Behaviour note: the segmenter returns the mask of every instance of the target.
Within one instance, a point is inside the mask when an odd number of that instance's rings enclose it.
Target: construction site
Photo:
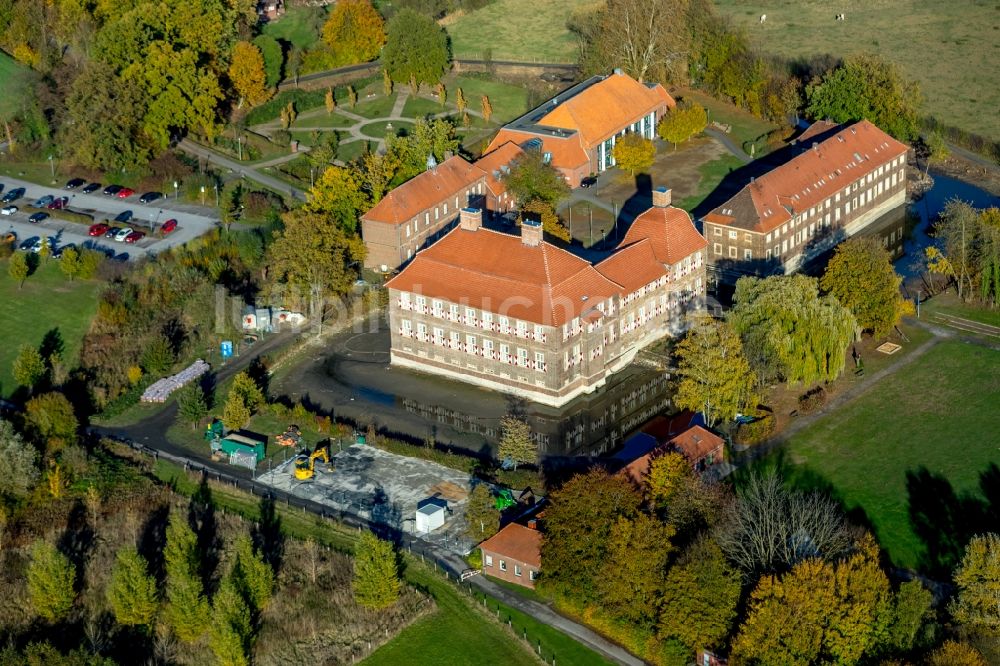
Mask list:
[[[475,544],[463,535],[465,510],[473,480],[469,475],[433,462],[393,454],[362,444],[354,444],[338,452],[322,445],[310,454],[301,454],[258,476],[257,481],[274,488],[337,510],[351,513],[400,531],[417,535],[459,555],[467,553]]]

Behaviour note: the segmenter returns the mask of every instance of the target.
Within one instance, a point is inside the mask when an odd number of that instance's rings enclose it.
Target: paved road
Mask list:
[[[214,228],[218,223],[217,219],[208,215],[205,209],[180,203],[173,199],[161,199],[148,205],[138,204],[139,193],[125,200],[104,196],[98,193],[88,195],[55,187],[40,185],[5,176],[0,178],[5,193],[17,187],[25,187],[26,195],[12,204],[22,209],[13,215],[0,217],[0,232],[15,231],[19,241],[35,236],[54,236],[59,247],[72,243],[80,246],[85,243],[127,254],[129,258],[139,257],[190,241]],[[112,219],[121,212],[131,210],[135,216],[129,223],[117,225],[149,232],[152,225],[159,225],[171,218],[179,220],[177,229],[162,239],[148,237],[133,246],[104,239],[93,239],[88,236],[88,225],[51,218],[37,224],[28,223],[29,213],[23,211],[24,207],[45,194],[72,197],[67,210],[93,215],[96,222]]]
[[[754,159],[745,153],[728,135],[721,131],[711,127],[705,128],[705,134],[711,137],[720,143],[732,154],[745,163],[749,163]]]
[[[225,157],[209,149],[199,145],[187,139],[183,139],[178,145],[179,149],[185,152],[227,169],[231,172],[239,174],[268,187],[277,192],[288,193],[294,198],[302,201],[306,200],[305,193],[276,178],[260,173],[252,167]]]

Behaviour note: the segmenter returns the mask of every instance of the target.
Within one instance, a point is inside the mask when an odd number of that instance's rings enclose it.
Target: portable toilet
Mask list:
[[[446,507],[446,501],[438,498],[430,498],[421,502],[418,506],[416,513],[416,524],[415,528],[418,533],[428,533],[444,525],[445,521]]]

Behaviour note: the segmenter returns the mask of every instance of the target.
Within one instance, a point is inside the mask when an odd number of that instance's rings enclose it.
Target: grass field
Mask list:
[[[385,121],[378,121],[364,125],[360,129],[361,133],[369,137],[377,139],[392,135],[397,135],[402,131],[408,133],[413,129],[413,124],[405,121],[393,121],[390,123]],[[386,126],[391,124],[391,128]]]
[[[451,39],[454,57],[461,59],[484,59],[486,49],[491,49],[493,60],[507,60],[568,63],[576,62],[577,42],[565,26],[572,13],[579,8],[595,7],[598,3],[593,0],[549,0],[545,2],[534,0],[498,0],[483,8],[446,23],[445,27]]]
[[[281,41],[287,42],[305,50],[310,49],[319,39],[319,32],[326,17],[326,9],[321,7],[292,6],[287,8],[286,14],[278,20],[269,23],[263,28],[263,33]]]
[[[769,462],[783,467],[785,476],[800,486],[826,488],[853,513],[855,522],[868,523],[896,566],[932,571],[946,569],[952,562],[970,528],[962,522],[975,520],[971,507],[980,499],[981,474],[999,460],[996,432],[1000,431],[1000,415],[995,401],[1000,392],[1000,351],[954,341],[943,341],[910,364],[875,384],[866,393],[792,437],[791,441],[769,458]],[[914,525],[914,516],[925,528]],[[982,522],[971,529],[984,529]],[[995,498],[996,487],[989,494]]]
[[[492,122],[501,124],[520,116],[528,110],[528,94],[525,88],[497,81],[474,77],[450,76],[445,78],[445,83],[448,93],[448,104],[453,106],[457,91],[461,87],[469,108],[475,111],[481,111],[481,97],[485,95],[489,98],[493,111]]]
[[[48,331],[57,330],[64,344],[63,359],[69,367],[74,367],[78,357],[82,337],[88,328],[97,308],[97,297],[103,283],[96,281],[68,281],[59,269],[57,261],[50,259],[26,280],[22,289],[7,274],[8,260],[0,261],[0,339],[3,343],[0,347],[0,396],[10,396],[17,387],[12,376],[12,365],[21,344],[38,346]]]
[[[359,101],[357,105],[353,108],[346,107],[352,113],[371,119],[389,117],[396,99],[396,94],[394,93],[386,97],[380,93],[376,98],[364,101]]]
[[[29,70],[4,53],[0,51],[0,118],[10,118],[19,108],[23,98],[23,91]]]
[[[448,107],[443,108],[437,101],[410,95],[403,107],[403,115],[407,117],[417,118],[421,118],[434,115],[442,112],[448,110]]]
[[[968,0],[943,4],[937,0],[847,0],[832,5],[825,0],[715,0],[720,11],[731,18],[735,25],[745,27],[761,49],[792,57],[825,54],[844,56],[864,51],[874,51],[899,64],[906,74],[920,82],[924,97],[923,109],[948,124],[995,139],[1000,139],[1000,88],[996,84],[1000,74],[1000,4],[979,0]],[[847,15],[845,21],[835,21],[834,15],[843,12]],[[767,14],[766,23],[760,25],[760,14]]]

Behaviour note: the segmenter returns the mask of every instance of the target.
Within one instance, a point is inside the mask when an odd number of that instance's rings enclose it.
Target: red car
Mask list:
[[[132,189],[125,187],[120,190],[117,194],[117,198],[124,199],[136,193]]]
[[[48,204],[47,208],[53,210],[59,210],[63,209],[67,206],[69,201],[68,197],[59,197],[54,200],[49,204]]]
[[[166,234],[170,233],[176,229],[178,223],[176,219],[170,219],[165,221],[161,227],[161,233]]]
[[[95,237],[99,236],[103,236],[109,229],[109,225],[102,223],[96,223],[98,224],[91,225],[89,229],[89,236]]]
[[[125,243],[133,244],[145,237],[145,233],[137,231],[134,231],[125,237]]]

